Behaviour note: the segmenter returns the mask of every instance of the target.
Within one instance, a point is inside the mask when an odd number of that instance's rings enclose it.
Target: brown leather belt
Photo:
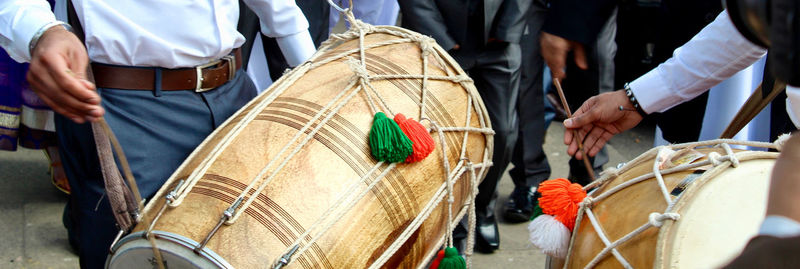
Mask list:
[[[241,68],[242,60],[241,51],[238,47],[230,54],[218,60],[192,68],[171,69],[155,67],[132,67],[92,63],[92,69],[97,87],[106,88],[136,90],[155,90],[156,81],[160,80],[161,90],[167,91],[180,90],[193,90],[200,92],[210,90],[222,85],[233,78],[237,70]]]

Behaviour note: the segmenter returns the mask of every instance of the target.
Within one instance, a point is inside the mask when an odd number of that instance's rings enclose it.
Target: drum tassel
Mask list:
[[[375,113],[373,124],[369,133],[369,142],[372,155],[379,161],[397,163],[405,161],[408,156],[412,154],[412,141],[405,135],[396,122],[389,118],[382,112]]]
[[[395,115],[394,120],[403,132],[412,142],[412,152],[405,160],[406,163],[411,163],[420,161],[426,158],[434,150],[435,146],[433,139],[428,130],[419,122],[409,118],[406,118],[403,114],[399,113]]]
[[[541,210],[538,216],[534,214],[535,219],[532,220],[528,227],[530,234],[530,242],[540,248],[546,254],[559,258],[564,258],[568,249],[572,230],[574,226],[580,204],[587,195],[585,190],[578,184],[572,183],[566,179],[560,178],[558,179],[548,180],[540,184],[537,190],[542,195],[539,199],[537,209]]]

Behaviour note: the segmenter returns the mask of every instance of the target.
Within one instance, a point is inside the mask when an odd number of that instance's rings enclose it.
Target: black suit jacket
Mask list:
[[[548,16],[542,31],[570,40],[584,44],[594,44],[602,27],[608,19],[618,1],[619,0],[551,0]]]
[[[757,236],[751,240],[741,254],[730,263],[723,268],[727,269],[736,268],[753,268],[757,269],[776,268],[800,268],[800,236],[785,238],[780,238],[768,236]]]
[[[468,33],[468,10],[470,1],[481,1],[479,0],[398,0],[402,15],[402,25],[407,28],[431,36],[444,48],[449,50],[456,44],[462,44],[476,40],[470,37],[473,33]],[[524,30],[525,24],[525,14],[530,7],[532,0],[483,0],[484,19],[483,24],[483,32],[480,40],[484,45],[490,37],[513,43],[518,43]]]

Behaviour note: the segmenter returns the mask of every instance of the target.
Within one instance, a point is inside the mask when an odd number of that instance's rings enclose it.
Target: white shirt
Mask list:
[[[766,49],[753,44],[741,35],[730,20],[727,11],[723,11],[717,18],[689,41],[681,47],[675,50],[672,57],[644,75],[631,82],[630,87],[645,112],[649,113],[662,112],[676,105],[694,98],[710,88],[754,63],[766,54]],[[786,91],[788,97],[786,101],[787,112],[794,125],[800,127],[800,88],[788,85]]]
[[[736,29],[730,20],[727,11],[722,11],[715,20],[704,28],[688,42],[674,51],[673,57],[669,59],[644,75],[630,83],[630,87],[642,108],[646,113],[662,112],[678,104],[692,99],[708,89],[735,74],[739,71],[751,65],[765,55],[766,49],[758,46],[745,39]]]
[[[131,66],[156,66],[168,68],[192,67],[221,58],[243,44],[246,39],[236,30],[239,14],[238,0],[171,0],[167,1],[151,0],[73,0],[74,7],[84,29],[89,57],[93,62]],[[308,59],[315,50],[307,29],[309,24],[294,1],[278,0],[244,0],[260,19],[262,32],[266,35],[277,38],[278,43],[289,64],[295,66]],[[37,31],[45,25],[56,20],[46,0],[1,0],[0,5],[0,45],[16,60],[21,62],[30,61],[29,43]]]
[[[736,29],[730,20],[727,11],[723,11],[717,18],[683,46],[675,50],[673,57],[669,59],[644,75],[631,82],[630,87],[645,113],[662,112],[676,105],[689,100],[754,63],[766,54],[766,50],[746,40]],[[800,223],[791,219],[781,216],[772,215],[766,217],[758,234],[782,237],[788,237],[800,235]],[[795,114],[800,112],[800,88],[787,85],[787,112],[795,125],[800,127],[800,114]]]

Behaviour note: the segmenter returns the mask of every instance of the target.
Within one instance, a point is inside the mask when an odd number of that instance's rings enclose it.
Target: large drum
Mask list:
[[[160,255],[168,268],[258,268],[287,266],[293,268],[356,268],[375,267],[406,268],[423,266],[443,244],[447,230],[463,216],[491,160],[492,131],[485,108],[474,86],[463,70],[432,39],[398,27],[376,27],[357,22],[352,29],[327,41],[309,61],[291,71],[234,115],[202,143],[176,171],[145,208],[141,222],[114,245],[107,263],[109,268],[135,268],[155,266]],[[368,136],[376,111],[391,115],[402,113],[408,118],[419,120],[432,134],[436,148],[427,158],[415,163],[395,163],[379,162],[371,156]]]
[[[594,188],[581,205],[566,260],[554,260],[550,267],[558,267],[565,261],[563,268],[585,268],[589,267],[616,268],[719,268],[740,253],[750,238],[756,234],[765,214],[770,175],[777,153],[760,151],[732,150],[728,143],[741,143],[733,140],[720,140],[661,147],[651,150],[616,170],[612,169],[588,189]],[[747,142],[747,144],[773,148],[772,144]]]

